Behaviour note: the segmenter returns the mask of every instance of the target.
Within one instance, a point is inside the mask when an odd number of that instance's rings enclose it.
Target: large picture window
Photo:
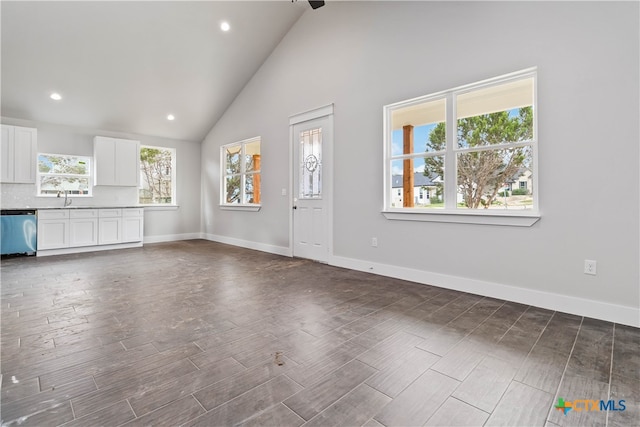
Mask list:
[[[38,153],[37,192],[38,196],[50,196],[57,197],[66,195],[76,197],[88,197],[92,196],[91,173],[91,157]]]
[[[385,107],[385,212],[410,211],[414,213],[510,215],[516,216],[538,214],[536,115],[536,75],[533,69],[493,79],[390,105]]]
[[[141,146],[140,151],[140,176],[139,203],[147,205],[176,205],[176,186],[175,171],[176,153],[175,149],[162,147],[146,146]]]
[[[221,204],[228,206],[259,206],[261,202],[261,158],[260,149],[261,141],[259,137],[254,138],[223,146],[221,150],[222,177]]]

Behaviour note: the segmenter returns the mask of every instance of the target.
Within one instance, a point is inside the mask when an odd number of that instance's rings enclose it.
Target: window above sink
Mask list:
[[[37,182],[37,196],[48,197],[58,197],[66,194],[69,197],[92,197],[92,192],[91,157],[56,154],[38,153]]]

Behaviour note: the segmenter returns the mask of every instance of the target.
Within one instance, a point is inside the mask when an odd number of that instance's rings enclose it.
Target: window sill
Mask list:
[[[94,196],[91,194],[84,194],[82,195],[76,194],[72,195],[68,195],[67,197],[68,199],[85,198],[91,198]],[[52,194],[39,194],[35,196],[38,198],[57,198],[64,199],[64,195],[60,196],[59,196]]]
[[[258,212],[261,208],[261,205],[220,205],[220,209],[225,210],[246,211]]]
[[[150,204],[141,204],[137,206],[144,208],[146,210],[164,211],[175,210],[179,209],[179,205],[174,205],[166,204],[168,205]]]
[[[464,224],[472,224],[525,227],[529,227],[536,223],[540,218],[540,214],[532,211],[508,212],[461,212],[441,211],[437,212],[420,210],[386,210],[381,213],[389,220],[419,221],[428,222],[459,223]]]

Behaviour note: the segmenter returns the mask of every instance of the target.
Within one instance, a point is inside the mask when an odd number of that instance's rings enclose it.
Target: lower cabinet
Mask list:
[[[99,245],[123,243],[139,242],[143,240],[144,209],[140,208],[124,208],[122,209],[101,209],[99,213],[99,236],[98,243]]]
[[[101,209],[99,212],[99,233],[98,244],[100,245],[115,244],[122,242],[122,209]]]
[[[107,245],[114,245],[113,248],[126,244],[130,245],[138,243],[142,245],[143,236],[144,214],[143,208],[118,208],[114,209],[56,209],[38,210],[38,251],[46,251],[42,255],[50,250],[60,250],[54,253],[64,253],[81,250],[85,250],[101,246],[108,250]]]
[[[70,235],[69,210],[60,209],[60,210],[38,210],[37,231],[37,251],[51,249],[68,248]]]
[[[69,247],[75,247],[94,246],[98,244],[98,210],[94,209],[79,209],[77,210],[70,210],[69,232],[70,236],[69,243]]]
[[[144,212],[142,208],[129,208],[123,209],[122,220],[122,242],[135,242],[143,240],[144,222]]]

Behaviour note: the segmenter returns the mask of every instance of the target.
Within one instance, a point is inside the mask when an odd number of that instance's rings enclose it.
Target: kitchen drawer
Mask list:
[[[74,211],[73,209],[69,210],[70,219],[79,218],[98,218],[98,210],[96,209],[76,209]]]
[[[144,212],[144,208],[126,208],[128,209],[123,209],[123,213],[122,216],[125,217],[139,217],[143,216]]]
[[[43,220],[50,219],[65,219],[69,218],[69,209],[48,209],[46,210],[38,210],[37,212],[38,218]]]
[[[122,215],[122,209],[100,209],[99,212],[99,217],[102,218],[110,218],[121,217]]]

